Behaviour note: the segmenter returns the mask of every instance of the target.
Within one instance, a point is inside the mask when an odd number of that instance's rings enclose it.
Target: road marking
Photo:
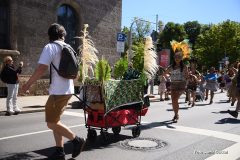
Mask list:
[[[216,151],[212,153],[213,155],[209,157],[206,159],[204,160],[215,160],[224,159],[231,160],[235,160],[240,157],[239,151],[240,145],[240,135],[233,134],[229,133],[216,131],[203,129],[188,127],[181,126],[175,125],[171,125],[171,128],[166,127],[168,126],[164,126],[154,127],[157,128],[163,129],[167,130],[183,132],[188,133],[201,135],[218,138],[235,142],[238,142],[233,145],[221,151]],[[146,123],[147,125],[147,121],[142,123]]]
[[[171,125],[171,128],[169,128],[166,126],[160,126],[155,128],[158,128],[170,130],[175,130],[177,131],[189,133],[202,135],[218,138],[231,141],[236,142],[240,142],[240,137],[239,135],[223,132],[216,131],[203,129],[188,127],[181,126],[175,125]]]
[[[33,135],[37,134],[44,133],[52,131],[53,130],[42,130],[44,131],[31,132],[22,134],[16,135],[5,137],[0,138],[0,141],[8,139],[10,139],[26,136]],[[74,128],[78,127],[85,126],[85,124],[79,124],[81,125],[76,125],[68,127],[69,128]]]
[[[79,117],[84,117],[84,113],[75,112],[65,111],[62,113],[65,115],[67,115]]]
[[[0,142],[2,140],[11,139],[19,137],[27,136],[32,135],[43,133],[49,132],[53,130],[42,130],[44,131],[31,132],[22,134],[16,135],[5,137],[0,138]],[[67,115],[79,117],[84,117],[84,113],[80,113],[67,111],[63,111],[65,112],[62,114]],[[71,126],[68,128],[74,128],[82,126],[86,125],[85,124],[82,124],[78,125]]]
[[[239,153],[240,143],[237,143],[221,151],[216,151],[214,155],[204,160],[235,160],[239,158]]]

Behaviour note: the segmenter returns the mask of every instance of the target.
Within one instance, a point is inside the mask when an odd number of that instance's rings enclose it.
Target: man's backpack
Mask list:
[[[57,68],[52,62],[51,65],[56,70],[59,75],[67,79],[75,79],[77,77],[79,69],[79,61],[77,57],[77,55],[73,48],[69,45],[67,44],[63,44],[59,42],[55,41],[53,43],[60,45],[62,49],[61,57],[59,67],[58,65],[58,70]]]

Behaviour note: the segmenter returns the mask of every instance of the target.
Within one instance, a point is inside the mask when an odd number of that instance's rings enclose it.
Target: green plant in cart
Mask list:
[[[99,82],[103,83],[105,81],[109,80],[111,77],[111,68],[108,62],[109,61],[104,60],[106,59],[102,59],[96,64],[95,71],[95,77]]]
[[[115,63],[114,68],[114,78],[117,79],[121,79],[125,72],[127,71],[128,67],[128,62],[127,58],[121,58]]]

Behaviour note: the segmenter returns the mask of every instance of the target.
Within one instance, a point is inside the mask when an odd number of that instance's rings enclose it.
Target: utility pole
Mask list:
[[[132,28],[134,23],[138,21],[141,21],[151,23],[156,25],[156,33],[158,30],[158,15],[156,15],[156,22],[157,23],[148,21],[141,19],[136,19],[131,23],[130,28],[128,41],[129,45],[128,56],[128,63],[130,63],[132,59]],[[154,79],[154,78],[150,80],[150,95],[151,93],[150,97],[154,97],[153,93]],[[156,49],[157,44],[158,43],[154,42],[155,47]]]
[[[150,81],[150,93],[153,98],[154,96],[153,94],[154,90],[154,79],[153,77]],[[156,15],[156,33],[158,33],[158,15]],[[155,49],[156,51],[157,49],[157,39],[154,43]]]

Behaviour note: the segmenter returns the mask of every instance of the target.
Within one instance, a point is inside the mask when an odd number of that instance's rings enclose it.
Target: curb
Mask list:
[[[32,110],[22,111],[17,115],[21,114],[30,113],[41,112],[42,112],[46,109],[39,109],[37,110]],[[5,113],[6,115],[6,111],[0,111],[0,116],[6,116]],[[14,116],[13,114],[12,116]]]
[[[45,110],[44,106],[41,106],[43,107],[39,109],[35,109],[31,110],[32,109],[26,110],[22,110],[21,113],[18,114],[34,113],[39,112],[44,112]],[[72,103],[69,103],[66,109],[72,109],[70,108],[75,109],[79,109],[73,106],[75,105],[73,103],[75,102],[70,102]],[[160,99],[156,97],[155,98],[151,98],[149,99],[151,102],[155,102]],[[6,112],[7,111],[0,111],[0,116],[5,116]]]

